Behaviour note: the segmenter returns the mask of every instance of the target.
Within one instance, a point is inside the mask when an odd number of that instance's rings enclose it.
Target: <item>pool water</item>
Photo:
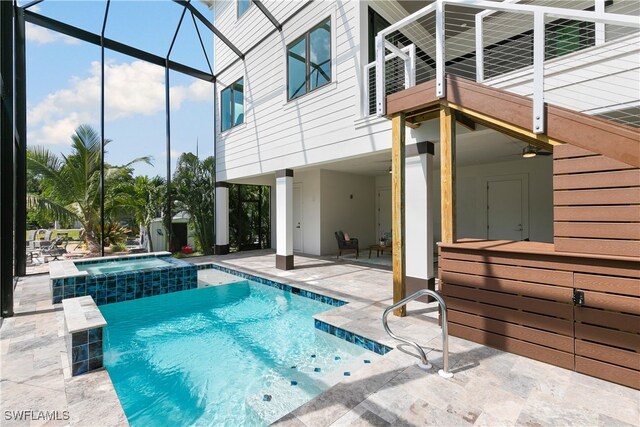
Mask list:
[[[357,369],[371,362],[380,356],[314,328],[312,315],[333,308],[328,305],[263,285],[247,281],[225,285],[191,290],[101,306],[100,310],[108,323],[104,343],[104,361],[131,426],[162,425],[206,425],[251,426],[268,425],[343,379]]]
[[[135,271],[161,267],[169,267],[171,264],[159,258],[153,257],[147,258],[126,260],[128,259],[123,259],[106,262],[86,263],[79,263],[75,265],[79,271],[85,271],[90,274],[103,274],[115,272]]]

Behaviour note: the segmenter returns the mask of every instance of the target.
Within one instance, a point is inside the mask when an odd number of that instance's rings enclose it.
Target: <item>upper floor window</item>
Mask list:
[[[252,0],[237,0],[237,17],[240,18],[250,7],[252,3]]]
[[[304,94],[327,84],[331,81],[331,19],[327,19],[313,28],[290,44],[287,48],[287,91],[289,100],[294,99]]]
[[[243,77],[221,91],[221,130],[224,131],[229,129],[237,125],[244,123],[244,110]]]

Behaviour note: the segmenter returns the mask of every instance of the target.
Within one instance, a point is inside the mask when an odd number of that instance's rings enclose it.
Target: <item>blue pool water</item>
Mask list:
[[[85,263],[79,263],[75,265],[79,271],[85,271],[91,274],[103,274],[115,272],[121,272],[141,270],[162,267],[171,267],[170,263],[156,257],[148,257],[150,258],[134,259],[120,259],[107,262]]]
[[[267,425],[314,397],[379,356],[314,328],[312,315],[333,308],[325,304],[259,284],[248,281],[226,285],[197,289],[101,306],[100,309],[108,324],[104,341],[105,351],[104,361],[129,421],[133,426],[216,425],[240,426]]]

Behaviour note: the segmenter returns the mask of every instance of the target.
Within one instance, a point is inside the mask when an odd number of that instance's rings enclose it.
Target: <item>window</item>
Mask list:
[[[287,83],[288,99],[291,100],[325,85],[331,82],[331,28],[330,18],[327,19],[296,40],[287,47]]]
[[[237,0],[237,17],[240,18],[250,7],[252,3],[252,0]]]
[[[221,93],[221,130],[224,131],[240,124],[244,123],[244,106],[243,83],[243,78],[241,78],[225,89]]]

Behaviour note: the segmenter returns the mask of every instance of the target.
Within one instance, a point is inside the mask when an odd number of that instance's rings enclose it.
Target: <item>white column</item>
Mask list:
[[[229,192],[228,183],[224,182],[216,182],[215,207],[216,214],[215,219],[216,235],[215,252],[218,255],[224,255],[229,253]]]
[[[406,206],[405,210],[406,232],[406,292],[408,296],[423,288],[434,289],[434,284],[433,217],[432,213],[433,207],[432,201],[433,185],[432,175],[433,165],[433,144],[429,142],[424,142],[406,147],[406,161],[405,165],[406,181]]]
[[[288,270],[293,269],[293,185],[293,170],[289,169],[285,169],[276,171],[276,268],[283,270]]]

